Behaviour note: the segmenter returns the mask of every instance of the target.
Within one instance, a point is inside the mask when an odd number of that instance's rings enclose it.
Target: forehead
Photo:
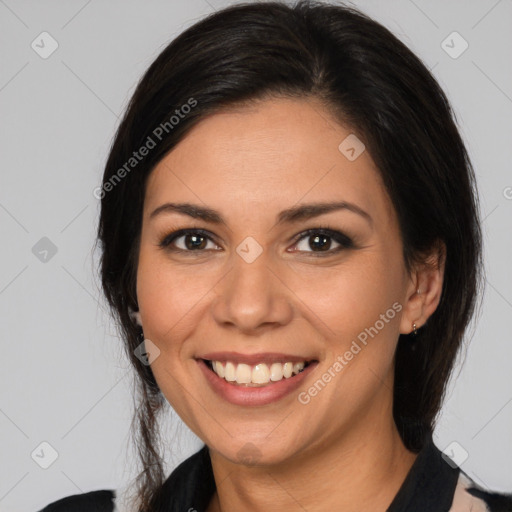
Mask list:
[[[167,201],[180,200],[204,203],[222,211],[229,207],[235,208],[229,214],[246,216],[255,211],[272,213],[300,202],[329,201],[344,200],[354,202],[374,216],[393,216],[393,210],[378,171],[368,151],[363,151],[354,161],[352,147],[358,152],[362,149],[352,130],[336,121],[319,101],[308,99],[272,99],[210,115],[201,120],[156,167],[149,177],[146,192],[145,211]]]

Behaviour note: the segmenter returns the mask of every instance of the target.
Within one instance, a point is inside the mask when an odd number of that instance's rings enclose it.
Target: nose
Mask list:
[[[293,314],[291,298],[293,294],[284,281],[277,273],[277,269],[272,268],[264,251],[256,260],[249,263],[237,254],[233,255],[233,267],[215,288],[218,294],[212,305],[214,320],[224,328],[228,327],[244,333],[253,335],[285,325],[291,321]]]

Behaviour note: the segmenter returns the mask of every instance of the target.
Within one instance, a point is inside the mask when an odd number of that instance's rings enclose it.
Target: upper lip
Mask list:
[[[246,354],[230,351],[232,352],[217,352],[207,353],[197,357],[199,359],[222,362],[229,361],[235,363],[244,363],[250,365],[254,365],[260,363],[272,363],[279,362],[283,363],[290,362],[306,362],[316,360],[312,357],[299,356],[274,352],[264,352],[252,354]]]

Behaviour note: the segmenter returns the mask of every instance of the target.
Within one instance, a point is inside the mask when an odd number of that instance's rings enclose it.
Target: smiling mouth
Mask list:
[[[291,379],[295,376],[304,371],[308,366],[317,361],[285,362],[286,363],[275,362],[271,364],[261,363],[253,365],[228,361],[223,362],[219,361],[202,359],[209,369],[219,377],[229,383],[236,386],[257,387],[261,387],[273,384],[286,379]]]

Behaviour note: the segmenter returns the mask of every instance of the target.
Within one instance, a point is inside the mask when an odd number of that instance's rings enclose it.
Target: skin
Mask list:
[[[158,165],[147,180],[137,277],[137,294],[144,334],[161,350],[151,366],[162,393],[187,425],[209,446],[217,488],[208,511],[313,511],[338,510],[361,512],[387,509],[417,456],[404,447],[392,417],[393,357],[399,335],[423,325],[439,304],[444,269],[442,260],[436,268],[417,267],[410,275],[405,271],[400,234],[395,211],[368,150],[350,162],[337,147],[353,131],[333,119],[318,100],[273,98],[205,117]],[[272,404],[256,407],[231,405],[210,389],[194,358],[209,351],[276,352],[306,356],[320,361],[298,390]],[[307,405],[298,402],[298,392],[305,391],[332,366],[338,355],[343,355],[362,331],[376,323],[396,302],[402,308]],[[354,203],[371,215],[372,222],[348,210],[339,210],[294,223],[276,224],[277,213],[298,204],[342,200]],[[322,257],[308,235],[299,240],[293,238],[308,229],[327,226],[352,238],[356,246]],[[162,239],[173,231],[185,228],[201,228],[211,233],[200,254],[192,249],[185,254],[158,247]],[[187,202],[216,209],[226,222],[218,225],[170,211],[150,218],[151,212],[166,202]],[[254,238],[264,251],[250,264],[235,251],[248,235]],[[253,461],[241,460],[240,450],[252,446]],[[326,250],[340,246],[333,238],[327,240]],[[173,246],[186,250],[183,236]]]

